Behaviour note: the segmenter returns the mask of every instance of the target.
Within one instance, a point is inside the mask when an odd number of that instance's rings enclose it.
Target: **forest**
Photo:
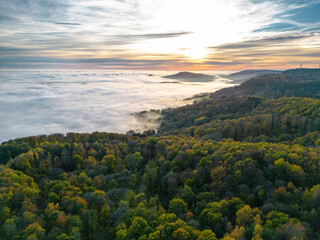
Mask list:
[[[162,110],[160,128],[141,133],[119,134],[98,132],[43,135],[16,139],[0,144],[0,239],[56,240],[105,239],[128,240],[269,240],[286,240],[319,239],[320,233],[320,69],[298,69],[254,78],[235,87],[221,90],[198,102],[177,108]]]

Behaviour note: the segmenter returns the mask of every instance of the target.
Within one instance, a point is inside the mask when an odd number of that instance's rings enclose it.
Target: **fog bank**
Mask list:
[[[56,133],[102,131],[124,133],[130,130],[153,128],[152,122],[148,124],[130,113],[133,113],[153,109],[160,109],[182,105],[187,103],[183,99],[202,92],[214,91],[227,86],[224,81],[199,83],[190,83],[184,82],[177,84],[169,81],[164,83],[162,76],[168,75],[168,72],[92,71],[38,70],[0,70],[0,142],[14,138],[34,135]]]

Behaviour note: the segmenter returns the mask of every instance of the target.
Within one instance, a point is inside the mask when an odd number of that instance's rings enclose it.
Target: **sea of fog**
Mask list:
[[[228,82],[221,79],[211,82],[202,83],[196,82],[179,82],[178,81],[161,78],[174,72],[115,71],[73,70],[0,70],[0,142],[19,137],[35,135],[56,133],[101,131],[125,133],[129,130],[143,129],[155,127],[130,115],[133,113],[151,109],[160,109],[179,106],[190,103],[182,99],[187,98],[199,93],[210,92],[229,86]]]

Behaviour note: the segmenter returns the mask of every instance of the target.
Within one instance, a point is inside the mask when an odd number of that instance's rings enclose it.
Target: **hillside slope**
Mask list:
[[[226,77],[234,81],[232,82],[238,84],[239,84],[251,79],[252,78],[257,77],[262,75],[271,74],[278,74],[282,72],[283,71],[271,70],[245,70],[243,71],[242,71],[226,75]]]
[[[212,97],[231,96],[240,96],[249,95],[260,96],[268,98],[293,97],[309,97],[320,98],[320,69],[295,69],[285,71],[279,74],[275,74],[263,75],[249,80],[245,82],[238,86],[229,88],[222,89],[212,94]]]

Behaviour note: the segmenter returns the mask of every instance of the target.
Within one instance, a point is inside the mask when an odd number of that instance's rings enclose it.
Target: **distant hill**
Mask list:
[[[180,80],[180,81],[191,82],[209,82],[214,80],[214,76],[204,74],[188,72],[179,72],[179,73],[167,76],[164,76],[164,78]]]
[[[225,77],[230,79],[233,80],[233,83],[237,83],[239,84],[244,82],[252,78],[257,77],[262,75],[271,74],[277,74],[282,72],[283,71],[271,70],[245,70],[243,71],[242,71],[230,74],[225,76]]]
[[[249,80],[236,87],[226,88],[220,90],[216,92],[211,94],[212,98],[224,96],[242,96],[246,95],[259,96],[269,98],[292,97],[307,97],[320,98],[320,69],[294,69],[292,70],[288,70],[278,74],[269,74],[256,77]]]

